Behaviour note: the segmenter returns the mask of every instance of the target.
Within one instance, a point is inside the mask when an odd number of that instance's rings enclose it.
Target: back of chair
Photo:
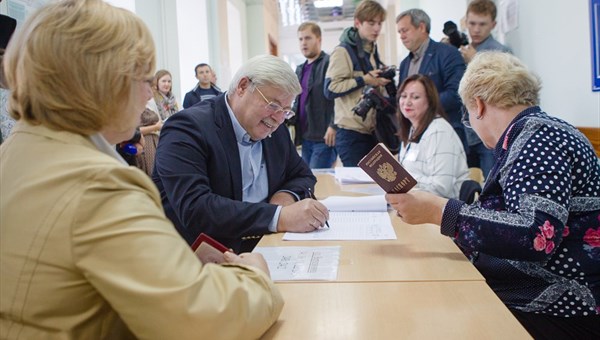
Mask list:
[[[479,194],[481,193],[482,189],[481,185],[477,181],[473,180],[466,180],[461,186],[459,195],[459,199],[464,202],[468,204],[472,203],[477,199]]]

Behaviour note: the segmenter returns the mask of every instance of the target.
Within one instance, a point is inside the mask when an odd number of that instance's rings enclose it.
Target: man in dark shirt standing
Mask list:
[[[298,114],[294,121],[295,131],[295,143],[302,146],[302,159],[312,168],[329,168],[333,166],[337,157],[337,153],[334,146],[336,133],[335,126],[333,122],[334,112],[334,101],[326,98],[323,92],[323,85],[325,76],[329,63],[329,55],[321,50],[321,29],[315,22],[305,22],[298,27],[298,36],[301,52],[307,59],[304,63],[298,66],[296,70],[303,92],[296,98],[294,109]]]
[[[213,76],[213,72],[210,66],[205,63],[200,63],[195,68],[195,76],[199,81],[197,85],[189,92],[185,95],[183,103],[183,108],[187,108],[197,103],[216,96],[221,94],[221,90],[217,86],[211,82]]]
[[[467,8],[466,19],[469,34],[471,41],[469,45],[463,46],[459,49],[467,65],[477,52],[489,50],[496,50],[509,53],[513,53],[510,49],[494,39],[491,33],[496,25],[496,20],[497,8],[493,1],[489,0],[475,0],[470,2]],[[485,147],[480,139],[472,129],[465,129],[468,144],[467,159],[469,167],[480,167],[484,176],[486,179],[495,161],[493,151]]]

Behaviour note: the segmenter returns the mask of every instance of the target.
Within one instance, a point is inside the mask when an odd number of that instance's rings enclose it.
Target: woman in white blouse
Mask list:
[[[434,84],[427,76],[416,74],[404,80],[398,91],[399,103],[398,107],[399,127],[399,134],[402,144],[399,155],[399,161],[418,182],[416,188],[437,194],[447,198],[458,198],[462,183],[468,179],[469,172],[466,161],[466,156],[460,140],[447,120]]]

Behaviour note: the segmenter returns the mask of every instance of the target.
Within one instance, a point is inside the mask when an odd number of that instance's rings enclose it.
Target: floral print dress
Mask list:
[[[562,120],[549,116],[536,106],[527,109],[518,115],[501,137],[494,151],[495,162],[478,202],[469,206],[458,200],[450,200],[445,208],[441,227],[442,233],[452,237],[483,275],[489,285],[509,308],[522,311],[564,317],[600,315],[600,164],[589,141],[575,128]]]

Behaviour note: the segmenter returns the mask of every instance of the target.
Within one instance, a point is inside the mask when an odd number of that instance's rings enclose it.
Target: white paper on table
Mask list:
[[[366,184],[360,185],[342,185],[342,191],[345,192],[350,192],[363,194],[370,195],[385,195],[386,193],[381,187],[374,183],[368,185]]]
[[[362,196],[358,197],[346,196],[330,196],[325,199],[318,201],[326,206],[329,211],[359,211],[382,212],[387,212],[387,204],[384,195],[376,195],[374,196]]]
[[[323,228],[307,233],[296,233],[286,232],[283,237],[283,240],[292,241],[337,240],[376,240],[397,239],[396,235],[389,216],[388,212],[330,212],[328,222],[331,228]]]
[[[314,280],[325,280],[332,281],[336,279],[339,264],[340,250],[341,246],[330,246],[328,247],[257,247],[252,251],[262,254],[265,258],[273,281]]]
[[[375,183],[374,181],[365,171],[358,167],[335,167],[335,179],[339,181],[340,183],[345,184],[352,184],[371,183]]]

